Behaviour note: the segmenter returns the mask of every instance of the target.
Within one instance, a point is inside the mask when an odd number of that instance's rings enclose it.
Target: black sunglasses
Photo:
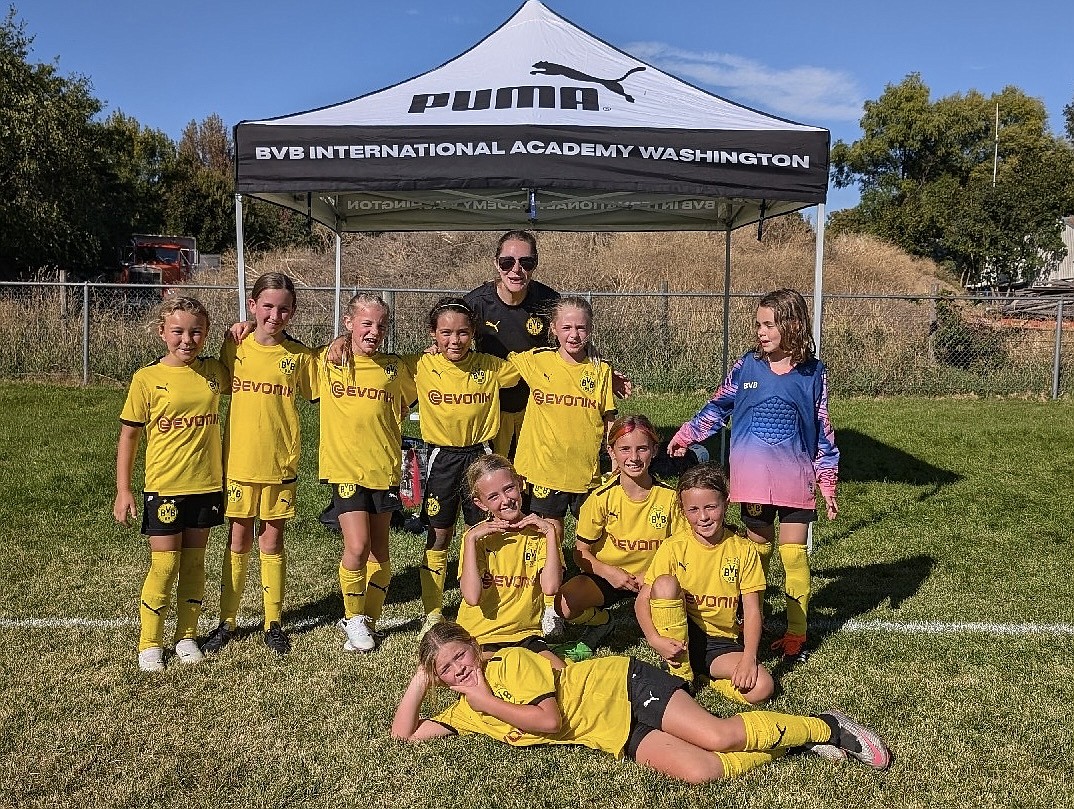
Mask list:
[[[537,257],[533,256],[525,256],[517,258],[510,256],[500,256],[495,259],[500,270],[506,272],[511,270],[514,266],[516,261],[523,271],[530,272],[534,270],[537,265]]]

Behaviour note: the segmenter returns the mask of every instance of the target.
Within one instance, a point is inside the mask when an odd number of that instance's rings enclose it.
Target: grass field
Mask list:
[[[242,615],[251,632],[202,665],[145,676],[135,667],[137,597],[148,559],[142,538],[112,521],[115,441],[122,391],[0,383],[0,805],[21,807],[382,806],[520,807],[524,806],[693,807],[1070,807],[1074,764],[1074,563],[1069,512],[1074,493],[1070,404],[1015,400],[834,400],[832,410],[843,456],[840,519],[817,528],[811,634],[818,648],[806,665],[777,675],[776,709],[811,713],[836,704],[880,730],[897,757],[886,774],[809,758],[785,759],[736,781],[692,788],[589,750],[565,748],[517,751],[483,738],[410,746],[392,741],[387,732],[395,701],[405,685],[417,643],[416,622],[392,631],[374,655],[347,655],[334,624],[342,610],[336,577],[340,541],[315,521],[326,494],[316,483],[314,440],[306,442],[300,515],[289,529],[289,598],[285,618],[296,648],[286,659],[270,656],[253,627],[260,597],[254,563]],[[400,624],[421,612],[416,562],[422,539],[402,532],[393,536],[394,579],[383,622]],[[633,400],[667,431],[693,412],[702,396]],[[211,537],[205,629],[215,624],[223,532]],[[638,638],[626,606],[612,649],[654,659]],[[719,714],[735,710],[707,692],[701,702]],[[768,594],[776,623],[782,618],[777,579]]]

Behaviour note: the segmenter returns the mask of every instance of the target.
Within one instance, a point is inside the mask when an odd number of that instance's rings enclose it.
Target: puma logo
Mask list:
[[[573,80],[600,84],[610,91],[622,96],[627,102],[634,103],[634,98],[626,92],[621,83],[625,79],[633,73],[646,70],[644,66],[635,67],[629,70],[621,77],[617,79],[604,79],[592,76],[572,68],[555,63],[544,61],[538,61],[531,66],[535,69],[530,71],[531,75],[559,75]]]
[[[787,726],[781,727],[777,724],[774,726],[779,733],[779,735],[777,739],[774,744],[771,745],[769,749],[774,749],[781,746],[783,738],[787,731]]]
[[[676,564],[680,567],[685,571],[687,570],[687,566],[685,562],[680,561]]]
[[[168,392],[168,388],[167,385],[157,385],[154,387],[158,390],[165,391],[163,392]]]
[[[494,322],[486,320],[485,325],[490,328],[498,334],[499,330],[499,324],[501,321]]]
[[[648,707],[652,702],[659,701],[659,698],[654,695],[650,689],[649,697],[643,701],[642,707]]]

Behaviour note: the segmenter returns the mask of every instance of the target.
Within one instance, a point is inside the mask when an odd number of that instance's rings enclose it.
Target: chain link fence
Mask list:
[[[821,354],[829,368],[831,390],[842,396],[1030,395],[1056,398],[1074,392],[1074,302],[1057,298],[1030,318],[1015,319],[1006,315],[1005,299],[974,297],[832,294],[824,298]],[[0,286],[0,378],[80,380],[84,383],[126,384],[134,370],[160,356],[162,347],[155,328],[160,288],[88,283],[2,282]],[[640,388],[660,393],[712,390],[723,375],[723,293],[621,292],[577,292],[592,302],[595,316],[595,343],[601,355],[629,374]],[[394,312],[386,348],[399,352],[422,351],[428,344],[427,314],[438,298],[466,290],[378,289]],[[345,289],[338,303],[332,288],[301,288],[298,308],[288,332],[310,346],[320,346],[332,338],[334,307],[345,303],[354,290]],[[240,308],[234,287],[184,285],[181,292],[200,298],[212,315],[210,351],[215,352],[224,329],[236,320]],[[754,309],[758,293],[731,294],[728,355],[731,363],[751,345]]]

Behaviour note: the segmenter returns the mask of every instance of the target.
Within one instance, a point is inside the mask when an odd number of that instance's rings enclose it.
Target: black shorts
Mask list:
[[[773,525],[777,516],[781,524],[788,523],[809,524],[817,521],[817,509],[805,509],[767,504],[741,503],[741,518],[747,527],[765,527]]]
[[[225,512],[223,491],[190,495],[160,495],[154,492],[143,492],[143,514],[141,528],[141,534],[148,536],[168,536],[182,533],[184,529],[206,529],[223,524]]]
[[[518,641],[486,644],[481,644],[480,648],[483,653],[494,653],[506,648],[517,647],[523,648],[535,653],[548,652],[552,649],[542,637],[534,636],[530,636]]]
[[[692,621],[688,619],[688,651],[690,662],[695,674],[709,675],[713,661],[724,654],[744,652],[744,647],[741,642],[723,637],[715,637],[709,635]]]
[[[430,447],[426,473],[425,490],[420,517],[424,523],[435,528],[448,528],[454,526],[461,506],[464,519],[467,525],[475,525],[485,517],[482,511],[473,501],[472,495],[466,483],[466,471],[478,457],[491,453],[491,445],[485,443],[467,447]]]
[[[392,487],[386,490],[373,490],[355,483],[332,483],[332,509],[337,518],[341,514],[358,511],[368,512],[376,514],[401,510],[402,506],[398,487]]]
[[[685,689],[687,685],[685,681],[648,663],[631,657],[627,672],[627,685],[628,697],[631,707],[631,723],[627,741],[624,751],[629,758],[635,759],[640,742],[650,733],[661,728],[663,716],[671,697],[677,690]]]
[[[562,521],[568,511],[577,519],[582,505],[588,497],[589,491],[578,493],[562,491],[534,485],[527,482],[524,488],[523,503],[523,511]]]
[[[578,576],[587,578],[591,581],[599,588],[603,598],[602,607],[607,607],[628,599],[636,599],[637,593],[631,590],[616,588],[612,586],[609,582],[600,576],[584,572],[578,574]]]

